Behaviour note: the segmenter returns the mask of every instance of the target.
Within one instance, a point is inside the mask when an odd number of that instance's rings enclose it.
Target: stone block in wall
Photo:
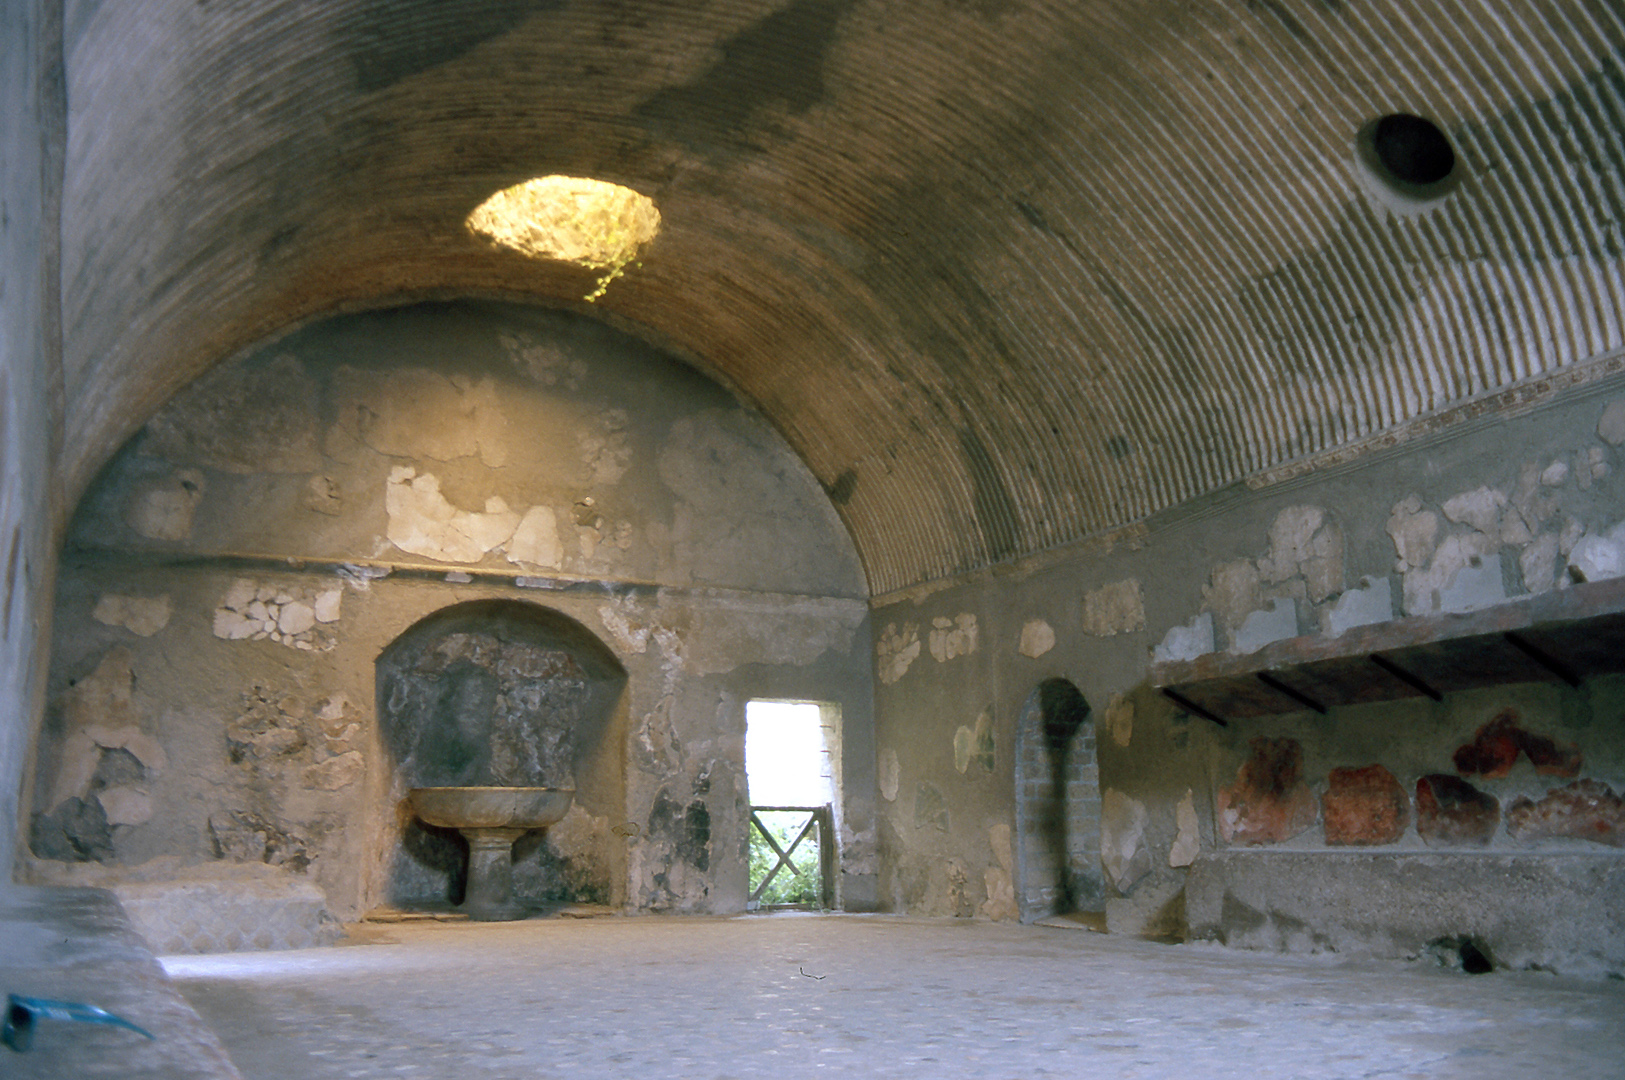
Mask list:
[[[1233,850],[1199,855],[1186,882],[1186,911],[1192,939],[1216,941],[1232,947],[1284,952],[1324,952],[1415,959],[1440,939],[1469,939],[1483,944],[1497,965],[1518,969],[1533,968],[1586,977],[1625,976],[1625,859],[1614,853],[1582,854]]]

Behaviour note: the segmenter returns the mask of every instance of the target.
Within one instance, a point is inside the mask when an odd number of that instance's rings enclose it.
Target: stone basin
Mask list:
[[[461,908],[472,919],[482,921],[505,921],[523,918],[529,913],[524,905],[514,902],[511,849],[514,841],[531,829],[543,828],[559,821],[569,809],[574,790],[536,787],[429,787],[411,789],[408,800],[419,817],[430,825],[459,830],[469,842],[470,852],[465,897]]]
[[[427,787],[411,789],[409,799],[418,816],[427,823],[441,827],[460,829],[477,828],[528,829],[543,828],[559,821],[567,811],[573,796],[573,790],[536,787]]]

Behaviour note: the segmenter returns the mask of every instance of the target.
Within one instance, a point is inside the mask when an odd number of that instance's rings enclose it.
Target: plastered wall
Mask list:
[[[822,490],[774,432],[710,381],[623,335],[574,316],[495,304],[466,303],[396,309],[324,321],[225,365],[174,400],[110,463],[80,506],[65,547],[47,720],[33,772],[30,874],[43,879],[145,884],[208,875],[319,886],[331,917],[351,919],[375,906],[455,893],[455,868],[413,844],[399,757],[379,729],[375,659],[425,616],[470,601],[539,606],[588,637],[620,671],[591,710],[593,752],[570,763],[578,794],[568,816],[541,838],[521,842],[516,877],[531,899],[605,902],[656,911],[741,911],[745,896],[744,701],[756,696],[837,703],[847,727],[842,889],[854,907],[874,903],[870,639],[862,576],[849,540]]]
[[[1382,765],[1407,804],[1402,828],[1354,840],[1357,850],[1616,855],[1625,833],[1617,796],[1625,790],[1625,709],[1616,678],[1598,678],[1576,691],[1557,683],[1490,688],[1429,701],[1380,704],[1217,725],[1177,709],[1148,684],[1152,657],[1189,658],[1211,651],[1249,652],[1278,637],[1333,634],[1349,626],[1435,612],[1474,610],[1625,571],[1620,554],[1625,399],[1604,385],[1494,423],[1466,418],[1432,440],[1382,451],[1265,487],[1238,486],[1092,544],[945,585],[878,598],[875,616],[883,897],[899,911],[1012,918],[1005,832],[1013,823],[1012,765],[1023,704],[1046,678],[1072,681],[1090,705],[1101,787],[1100,869],[1106,905],[1143,895],[1148,919],[1175,897],[1193,860],[1220,849],[1350,850],[1349,841],[1328,843],[1324,803],[1333,770]],[[1501,810],[1482,842],[1419,834],[1415,784],[1429,774],[1451,774],[1498,800]],[[1575,796],[1550,794],[1578,781],[1604,825],[1593,842],[1511,824],[1520,798],[1549,817]],[[1537,767],[1538,750],[1517,757],[1505,771],[1459,771],[1461,748],[1510,731],[1574,757],[1560,767]],[[1248,805],[1240,775],[1261,751],[1294,758],[1288,783],[1297,807]],[[954,755],[956,733],[966,729],[987,734],[986,765],[963,768]]]
[[[57,317],[55,204],[59,193],[62,107],[59,69],[52,65],[60,50],[59,26],[49,4],[17,2],[0,5],[0,190],[5,193],[0,220],[0,864],[9,880],[18,822],[18,794],[44,688],[44,662],[49,629],[57,503],[51,478],[60,418],[60,342]]]

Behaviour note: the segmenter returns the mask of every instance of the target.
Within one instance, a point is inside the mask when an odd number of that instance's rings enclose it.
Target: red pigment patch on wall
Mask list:
[[[1255,845],[1285,841],[1311,827],[1317,818],[1315,798],[1302,779],[1302,747],[1295,739],[1255,737],[1250,740],[1252,755],[1239,767],[1236,783],[1218,792],[1217,801],[1219,831],[1224,841]]]
[[[1551,838],[1578,838],[1616,847],[1625,847],[1625,801],[1606,784],[1595,779],[1584,779],[1551,791],[1537,802],[1521,795],[1509,805],[1506,814],[1508,833],[1519,840],[1530,841]]]
[[[1578,775],[1583,760],[1578,745],[1559,742],[1549,737],[1525,731],[1518,723],[1519,715],[1515,709],[1506,709],[1478,730],[1473,741],[1458,748],[1453,757],[1456,770],[1463,775],[1477,775],[1491,779],[1507,776],[1521,751],[1541,774],[1568,778]]]
[[[1419,778],[1416,788],[1417,831],[1429,846],[1467,845],[1484,846],[1490,842],[1499,820],[1499,800],[1457,777],[1444,774],[1432,774]]]
[[[1402,835],[1410,817],[1410,804],[1404,789],[1390,771],[1379,763],[1359,768],[1349,767],[1334,769],[1329,775],[1328,788],[1321,801],[1325,841],[1331,845],[1378,845],[1396,842]]]

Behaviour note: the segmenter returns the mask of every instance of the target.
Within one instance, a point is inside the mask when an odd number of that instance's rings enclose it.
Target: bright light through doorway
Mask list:
[[[746,706],[746,768],[751,802],[756,805],[801,806],[823,805],[833,801],[831,753],[825,737],[821,707],[817,703],[799,702],[749,701]]]

